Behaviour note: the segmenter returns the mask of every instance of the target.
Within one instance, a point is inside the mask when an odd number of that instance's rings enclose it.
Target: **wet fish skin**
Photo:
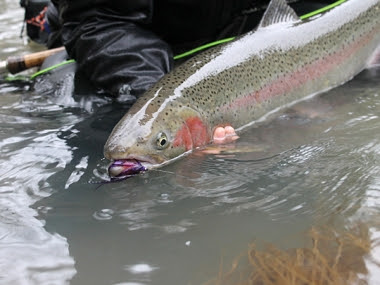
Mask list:
[[[350,0],[324,14],[305,21],[295,20],[293,15],[285,15],[285,22],[274,22],[269,17],[277,13],[270,7],[262,20],[266,24],[225,46],[213,48],[194,57],[165,76],[137,101],[115,127],[107,141],[104,150],[105,157],[111,160],[128,159],[137,159],[149,168],[169,161],[188,151],[211,142],[214,129],[218,126],[230,125],[241,130],[252,122],[272,111],[313,94],[319,93],[344,83],[364,69],[380,43],[380,0]],[[270,6],[284,5],[284,0],[272,0]],[[158,144],[163,133],[168,143],[163,147]]]

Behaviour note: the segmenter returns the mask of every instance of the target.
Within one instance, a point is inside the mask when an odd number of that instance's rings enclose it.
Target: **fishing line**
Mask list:
[[[184,178],[188,178],[188,177],[174,173],[175,172],[166,171],[158,169],[149,169],[149,170],[131,175],[127,175],[120,177],[116,178],[112,178],[111,180],[89,181],[87,182],[90,184],[92,184],[96,185],[95,191],[96,190],[97,190],[101,187],[108,184],[112,184],[121,182],[126,180],[130,178],[145,174],[147,171],[152,172],[154,171],[161,172],[173,175]]]
[[[227,38],[208,43],[195,48],[183,53],[174,56],[173,59],[176,60],[184,58],[209,48],[212,47],[229,42],[234,40],[237,37],[231,37]],[[340,5],[341,4],[347,1],[348,0],[338,0],[338,1],[319,9],[301,16],[300,17],[301,20],[304,20],[314,16],[325,12]],[[73,60],[68,60],[52,66],[39,71],[30,76],[32,80],[33,79],[54,69],[67,64],[75,62],[75,60],[71,59]]]
[[[228,42],[229,42],[235,39],[235,37],[229,37],[231,38],[227,38],[209,43],[206,44],[181,54],[174,56],[174,60],[177,60],[186,57],[203,50],[214,46]]]
[[[146,171],[152,172],[154,171],[161,172],[165,173],[170,174],[184,178],[188,178],[188,177],[181,175],[178,174],[174,172],[161,170],[162,169],[149,169]]]
[[[348,0],[340,0],[338,1],[333,3],[320,9],[314,11],[304,15],[300,16],[300,19],[303,20],[304,20],[311,17],[325,12],[340,5],[341,4],[347,1]]]
[[[231,38],[227,38],[209,43],[206,44],[193,49],[184,53],[174,56],[174,60],[177,60],[194,54],[198,52],[214,46],[228,42],[229,42],[235,39],[237,37],[229,37]],[[301,16],[300,17],[301,20],[304,20],[316,15],[320,14],[338,6],[343,3],[347,1],[348,0],[340,0],[338,1],[333,3],[329,5],[314,11]]]
[[[51,66],[47,68],[41,70],[37,72],[32,75],[31,74],[31,79],[33,79],[40,75],[41,75],[50,71],[57,68],[65,65],[71,63],[75,62],[75,60],[73,59],[69,60],[67,60]]]

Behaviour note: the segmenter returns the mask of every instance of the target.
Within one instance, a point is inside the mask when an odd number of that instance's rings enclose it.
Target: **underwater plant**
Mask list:
[[[366,277],[367,271],[364,259],[371,249],[371,242],[368,227],[363,224],[359,224],[352,228],[340,231],[330,228],[318,228],[314,227],[308,232],[307,236],[311,246],[307,247],[288,250],[283,250],[271,245],[266,245],[260,250],[254,242],[249,247],[248,252],[234,261],[231,267],[228,271],[221,271],[216,278],[206,283],[208,285],[228,285],[232,284],[237,285],[275,285],[279,284],[284,285],[308,285],[349,284],[367,284]]]

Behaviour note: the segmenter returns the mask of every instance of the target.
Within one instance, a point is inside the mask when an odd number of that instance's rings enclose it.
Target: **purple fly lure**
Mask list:
[[[123,180],[135,175],[139,173],[147,170],[147,168],[143,166],[140,162],[134,159],[119,159],[121,160],[116,160],[109,166],[108,171],[111,177],[111,181],[119,180]]]

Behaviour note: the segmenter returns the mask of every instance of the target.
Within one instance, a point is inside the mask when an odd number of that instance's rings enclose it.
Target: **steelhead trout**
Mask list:
[[[285,0],[272,0],[269,5],[257,29],[225,45],[208,50],[192,58],[165,76],[140,98],[114,128],[105,145],[104,151],[105,157],[113,161],[109,169],[110,177],[120,177],[161,165],[170,161],[193,149],[211,143],[215,127],[230,125],[240,131],[246,126],[270,112],[313,94],[317,94],[344,83],[364,69],[380,44],[380,0],[350,0],[323,14],[301,21]]]

